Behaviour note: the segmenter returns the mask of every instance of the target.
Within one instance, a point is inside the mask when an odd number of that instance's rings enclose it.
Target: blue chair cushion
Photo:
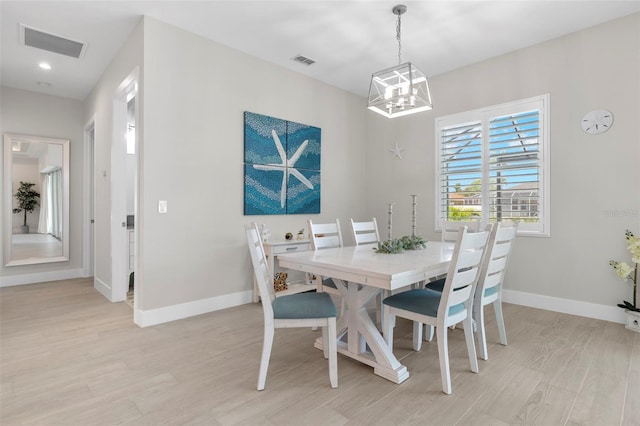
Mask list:
[[[485,297],[488,296],[492,295],[498,292],[498,286],[494,287],[493,287],[485,289],[484,294]]]
[[[325,293],[306,292],[278,297],[273,300],[272,305],[275,319],[299,319],[320,318],[337,317],[337,311],[329,295]]]
[[[425,288],[442,293],[446,279],[446,277],[444,278],[438,279],[430,282],[426,284]]]
[[[393,295],[383,300],[384,304],[401,309],[427,316],[436,317],[442,293],[427,289],[416,289],[404,292]],[[464,303],[449,307],[449,315],[453,315],[464,310]]]

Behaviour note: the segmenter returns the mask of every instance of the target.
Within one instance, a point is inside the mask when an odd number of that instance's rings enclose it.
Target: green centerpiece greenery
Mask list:
[[[402,236],[404,237],[379,242],[377,248],[373,248],[377,253],[394,254],[403,252],[406,250],[416,250],[425,248],[427,243],[421,236]]]
[[[426,241],[422,237],[418,236],[402,236],[400,240],[404,249],[407,250],[415,250],[422,249],[426,247]]]

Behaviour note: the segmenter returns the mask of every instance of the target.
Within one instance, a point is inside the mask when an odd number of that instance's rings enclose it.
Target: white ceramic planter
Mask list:
[[[625,311],[627,318],[627,323],[625,327],[626,328],[633,331],[640,333],[640,312],[631,311],[629,310],[625,310]]]

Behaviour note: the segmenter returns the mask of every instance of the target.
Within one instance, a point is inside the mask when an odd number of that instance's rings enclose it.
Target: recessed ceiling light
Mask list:
[[[51,70],[52,68],[50,64],[45,62],[41,62],[40,64],[39,62],[39,67],[45,70]]]

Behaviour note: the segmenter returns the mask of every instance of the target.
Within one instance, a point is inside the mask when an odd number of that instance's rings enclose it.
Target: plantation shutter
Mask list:
[[[436,178],[435,229],[439,231],[442,221],[466,221],[479,220],[481,228],[494,221],[519,221],[518,235],[550,236],[549,157],[549,94],[435,118]]]
[[[480,120],[469,123],[456,125],[442,128],[440,138],[440,193],[441,197],[440,208],[440,217],[446,220],[467,220],[481,218],[482,144],[482,126]]]
[[[540,177],[540,110],[535,110],[491,118],[489,124],[489,210],[491,221],[512,220],[524,220],[528,222],[537,222],[539,218],[539,196],[541,192]]]

